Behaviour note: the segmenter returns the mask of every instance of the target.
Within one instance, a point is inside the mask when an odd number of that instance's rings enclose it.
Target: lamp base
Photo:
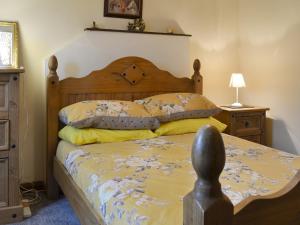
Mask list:
[[[230,105],[233,107],[237,107],[235,108],[243,107],[243,105],[241,103],[237,102]]]

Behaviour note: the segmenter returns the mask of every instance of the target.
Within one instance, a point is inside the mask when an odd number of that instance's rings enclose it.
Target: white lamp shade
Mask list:
[[[244,74],[238,73],[233,73],[231,77],[229,86],[232,87],[237,88],[246,87],[245,81],[243,75]]]

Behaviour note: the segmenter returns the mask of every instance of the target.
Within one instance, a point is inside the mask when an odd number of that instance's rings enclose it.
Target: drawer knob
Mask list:
[[[245,123],[245,127],[248,128],[249,126],[249,122],[247,120]]]
[[[10,147],[14,149],[16,148],[16,145],[14,144]]]

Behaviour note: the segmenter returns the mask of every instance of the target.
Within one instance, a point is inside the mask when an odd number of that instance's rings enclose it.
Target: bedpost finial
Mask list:
[[[50,73],[56,73],[56,71],[58,67],[58,61],[55,55],[52,55],[49,60],[48,65],[48,66]]]
[[[194,82],[194,89],[196,93],[203,94],[203,79],[200,73],[201,65],[201,63],[199,59],[196,59],[194,62],[193,67],[194,69],[194,73],[192,78]]]
[[[192,160],[193,166],[198,176],[197,180],[195,183],[194,190],[184,197],[183,204],[183,224],[188,225],[233,225],[233,205],[228,197],[223,194],[219,178],[222,171],[225,165],[225,149],[222,137],[217,128],[208,125],[198,131],[193,145],[192,156]]]
[[[193,191],[184,197],[184,224],[187,225],[232,225],[233,223],[234,208],[229,198],[223,194],[219,180],[220,175],[225,165],[225,149],[222,137],[218,130],[214,127],[208,125],[199,130],[193,145],[192,154],[192,163],[198,177],[194,187]]]
[[[193,66],[195,72],[198,73],[196,72],[200,73],[201,65],[201,63],[199,59],[195,59]]]
[[[192,160],[193,166],[198,176],[198,180],[204,181],[208,184],[214,185],[219,179],[219,177],[225,165],[225,149],[222,137],[218,130],[212,126],[206,126],[198,131],[196,138],[193,145],[192,156]]]

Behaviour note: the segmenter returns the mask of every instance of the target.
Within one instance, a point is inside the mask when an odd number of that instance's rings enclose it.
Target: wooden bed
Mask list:
[[[177,78],[168,72],[159,69],[152,63],[145,59],[137,57],[129,57],[118,59],[102,70],[96,71],[83,78],[70,78],[60,81],[56,71],[58,66],[57,58],[53,55],[49,61],[49,75],[47,79],[47,185],[49,198],[54,199],[58,198],[60,187],[74,209],[82,224],[88,225],[97,224],[105,224],[85,198],[84,194],[72,179],[65,168],[55,157],[58,143],[58,132],[61,127],[58,117],[59,110],[63,107],[84,100],[116,99],[121,100],[134,100],[162,93],[183,92],[193,92],[203,94],[203,79],[200,73],[201,64],[199,60],[194,61],[194,74],[191,79],[187,78]],[[184,219],[183,224],[188,225],[287,225],[300,225],[300,177],[299,172],[287,187],[274,195],[261,198],[251,198],[234,208],[229,199],[222,193],[219,178],[225,163],[225,150],[222,138],[216,129],[207,127],[196,135],[192,153],[192,160],[194,168],[198,176],[194,189],[184,199]]]

